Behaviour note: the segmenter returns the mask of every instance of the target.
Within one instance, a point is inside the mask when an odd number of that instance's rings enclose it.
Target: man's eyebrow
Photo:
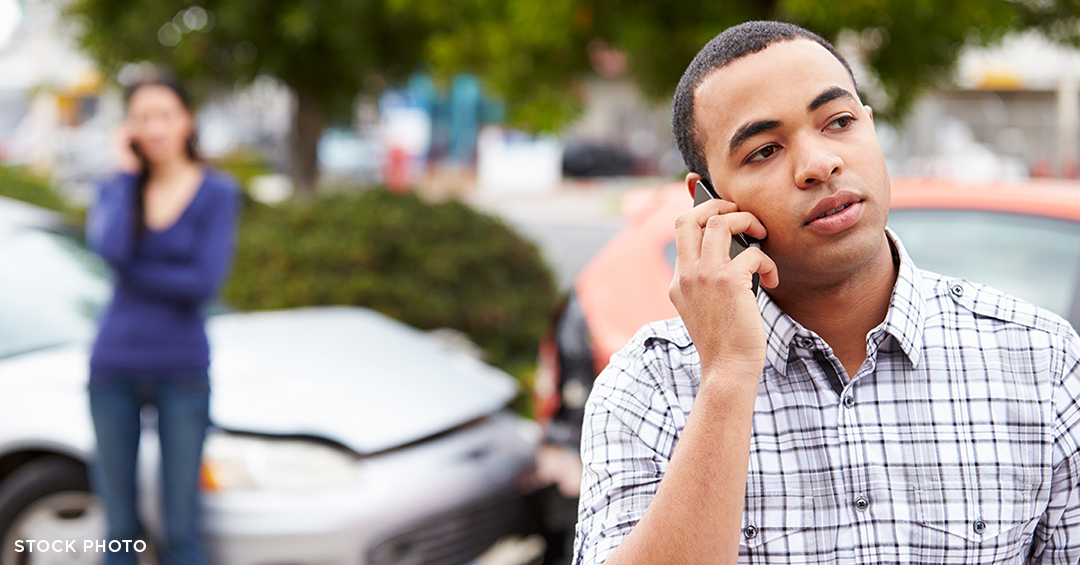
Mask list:
[[[745,124],[738,129],[729,142],[729,154],[734,154],[745,141],[757,135],[780,127],[782,123],[776,120],[763,120]],[[836,99],[844,98],[854,101],[858,100],[852,93],[840,87],[833,87],[818,95],[808,106],[808,112],[812,112],[824,105]]]
[[[734,154],[745,141],[752,137],[765,132],[779,128],[782,125],[780,121],[772,120],[763,120],[745,124],[739,128],[732,137],[729,143],[729,154]]]
[[[817,96],[808,106],[808,112],[812,112],[831,101],[841,98],[846,98],[857,102],[857,98],[847,90],[840,87],[832,87]]]

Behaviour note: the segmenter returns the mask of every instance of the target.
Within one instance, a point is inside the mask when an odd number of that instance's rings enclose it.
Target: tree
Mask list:
[[[668,97],[696,51],[720,30],[750,19],[778,19],[800,24],[853,48],[872,74],[861,85],[879,116],[894,122],[902,118],[923,89],[946,78],[964,45],[990,42],[1015,29],[1038,28],[1056,39],[1077,43],[1080,3],[1063,0],[682,0],[673,3],[650,0],[302,0],[204,0],[200,6],[189,0],[71,0],[69,14],[79,23],[81,45],[112,75],[126,63],[144,60],[167,65],[198,86],[240,84],[263,72],[279,77],[296,92],[297,104],[291,143],[292,175],[299,194],[311,194],[317,177],[316,143],[326,121],[345,118],[358,92],[376,90],[427,63],[444,81],[462,71],[475,73],[509,104],[511,121],[528,129],[556,129],[574,115],[578,105],[580,78],[591,72],[590,47],[609,44],[629,54],[631,78],[654,98]]]
[[[1076,42],[1079,4],[1062,0],[825,0],[681,0],[673,3],[648,0],[455,0],[387,0],[395,11],[420,18],[433,29],[424,47],[426,57],[442,77],[466,70],[478,73],[493,90],[504,95],[510,103],[511,119],[529,129],[553,128],[573,114],[578,80],[590,70],[587,45],[598,41],[621,49],[629,55],[631,79],[655,98],[669,97],[695,53],[722,29],[751,19],[779,19],[805,26],[835,42],[840,39],[853,48],[872,74],[860,87],[874,98],[875,114],[893,122],[901,120],[923,88],[947,78],[963,46],[973,43],[988,43],[1013,30],[1037,27],[1057,38]]]
[[[204,91],[246,83],[262,72],[279,78],[295,92],[296,105],[290,142],[290,171],[298,196],[313,194],[318,175],[316,146],[327,121],[348,120],[357,94],[365,90],[378,90],[382,85],[412,73],[420,62],[427,26],[403,11],[389,11],[383,0],[203,0],[197,5],[187,0],[72,0],[66,13],[76,24],[80,45],[113,77],[126,63],[146,61],[168,67],[189,81],[195,91]]]

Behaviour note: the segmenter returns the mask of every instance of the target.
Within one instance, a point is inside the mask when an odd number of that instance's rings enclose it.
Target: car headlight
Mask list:
[[[203,465],[203,486],[208,491],[248,490],[305,490],[341,487],[355,483],[359,475],[357,458],[347,451],[313,441],[226,433],[210,433],[204,446]]]

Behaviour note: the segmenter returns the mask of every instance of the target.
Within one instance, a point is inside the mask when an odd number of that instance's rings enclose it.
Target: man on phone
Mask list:
[[[682,317],[645,326],[597,379],[588,403],[582,440],[584,470],[575,562],[581,564],[788,563],[1078,563],[1080,554],[1080,337],[1059,316],[986,287],[917,270],[896,236],[886,229],[891,186],[869,108],[861,103],[850,67],[827,41],[803,28],[776,22],[750,22],[726,30],[704,47],[688,68],[675,94],[673,127],[690,172],[685,182],[692,193],[700,180],[719,196],[689,210],[676,222],[677,263],[669,295]],[[760,246],[729,257],[733,233],[760,240]],[[760,275],[760,291],[752,291],[753,274]]]

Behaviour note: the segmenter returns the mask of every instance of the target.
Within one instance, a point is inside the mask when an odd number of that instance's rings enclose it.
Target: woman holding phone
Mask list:
[[[240,193],[231,179],[205,166],[196,152],[194,116],[185,89],[172,75],[158,72],[129,86],[126,92],[127,120],[114,137],[114,150],[121,172],[101,186],[98,198],[87,219],[87,238],[90,246],[110,264],[115,273],[114,294],[101,319],[90,361],[90,402],[99,453],[93,474],[94,487],[105,505],[109,540],[134,540],[146,537],[137,515],[136,457],[145,406],[155,407],[161,447],[161,494],[164,537],[159,541],[162,565],[206,563],[201,541],[199,482],[202,447],[209,420],[209,353],[203,309],[221,286],[232,259]],[[106,553],[106,565],[136,564],[136,553]]]

